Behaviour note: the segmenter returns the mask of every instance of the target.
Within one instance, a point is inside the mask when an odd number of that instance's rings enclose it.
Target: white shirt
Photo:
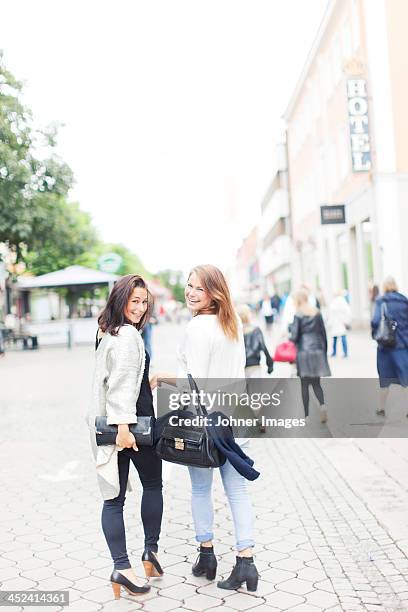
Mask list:
[[[246,359],[242,325],[238,317],[238,340],[236,341],[228,338],[223,331],[216,315],[204,314],[193,317],[187,325],[185,337],[178,350],[177,354],[179,365],[178,378],[186,379],[189,372],[198,384],[199,389],[208,392],[220,389],[221,379],[226,379],[222,383],[224,391],[242,393],[245,389],[245,367]],[[246,440],[237,437],[236,442],[242,445]],[[212,384],[211,379],[215,379]]]
[[[196,379],[245,379],[245,364],[246,360],[242,326],[238,320],[238,332],[239,336],[237,341],[229,339],[224,333],[216,315],[204,314],[193,317],[187,325],[185,337],[178,350],[179,371],[177,377],[186,378],[188,372]]]

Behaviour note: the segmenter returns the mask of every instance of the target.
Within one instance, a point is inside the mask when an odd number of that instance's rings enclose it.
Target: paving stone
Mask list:
[[[313,589],[313,585],[311,582],[295,578],[282,582],[277,585],[277,589],[285,591],[293,594],[300,595],[305,595],[306,593],[310,593]]]
[[[68,552],[67,556],[70,558],[81,561],[87,561],[96,557],[98,557],[98,552],[93,549],[87,548],[71,552]]]
[[[300,605],[290,608],[291,612],[319,612],[323,609],[309,604],[300,604]]]
[[[102,605],[95,602],[88,601],[83,599],[80,599],[69,605],[69,612],[98,612],[103,609]]]
[[[88,576],[90,577],[80,579],[75,582],[75,588],[82,592],[87,592],[94,589],[106,586],[108,579],[104,580],[100,578],[92,576]]]
[[[192,596],[196,595],[196,589],[194,586],[183,583],[172,586],[160,590],[161,596],[178,600],[181,602]]]
[[[212,597],[203,594],[199,594],[194,596],[189,597],[186,604],[189,610],[194,610],[200,612],[217,607],[223,605],[223,600]],[[151,612],[156,612],[152,607]]]
[[[73,586],[73,581],[62,578],[57,576],[53,576],[40,580],[37,584],[37,588],[41,590],[64,590],[68,589]]]
[[[100,557],[97,557],[86,560],[84,563],[83,561],[83,566],[90,569],[97,569],[109,567],[112,567],[112,562],[105,558]],[[67,567],[73,567],[78,566],[78,560],[74,559],[70,560],[67,559],[71,565],[67,565]],[[65,569],[64,567],[60,569]]]
[[[333,606],[338,605],[339,601],[337,596],[335,594],[329,593],[325,591],[320,591],[316,590],[306,595],[306,600],[309,604],[325,609]]]
[[[252,596],[242,593],[236,593],[227,598],[227,605],[233,609],[237,611],[242,611],[251,609],[255,608],[266,600]]]
[[[27,590],[32,588],[36,586],[36,582],[20,576],[20,577],[13,578],[6,580],[2,582],[2,590],[10,591],[19,590]]]
[[[278,608],[282,610],[287,610],[294,606],[299,605],[305,602],[305,598],[282,591],[278,591],[274,593],[265,597],[266,603]]]
[[[99,587],[95,589],[82,593],[82,598],[102,604],[110,601],[114,599],[112,588],[107,586]]]
[[[277,569],[286,570],[296,573],[306,567],[305,566],[304,561],[300,559],[295,558],[291,556],[291,557],[270,563],[270,567],[277,568]]]
[[[34,568],[30,570],[21,571],[21,575],[24,577],[34,581],[37,581],[52,577],[55,575],[55,572],[51,566],[41,566],[43,567]]]
[[[272,584],[277,585],[285,581],[296,577],[296,574],[293,572],[289,572],[285,570],[281,570],[276,568],[272,568],[262,573],[262,579],[272,583]]]
[[[0,568],[0,581],[4,581],[18,577],[20,574],[18,567],[14,566],[10,566],[6,567]],[[24,576],[28,578],[30,577],[28,576]]]
[[[91,571],[87,568],[82,566],[76,566],[65,569],[61,569],[56,572],[57,576],[73,581],[78,580],[81,578],[89,577]]]
[[[135,602],[137,601],[132,601],[124,597],[121,597],[120,600],[116,600],[109,602],[103,604],[103,612],[132,612],[136,610],[142,609],[142,604]]]
[[[298,572],[297,577],[314,583],[327,579],[327,575],[325,571],[316,569],[317,568],[311,568],[307,567],[302,569]]]

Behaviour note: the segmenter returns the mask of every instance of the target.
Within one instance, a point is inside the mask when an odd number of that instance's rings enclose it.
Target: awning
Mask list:
[[[37,276],[19,276],[17,282],[17,288],[22,289],[46,288],[59,287],[64,287],[86,285],[97,285],[114,283],[120,276],[77,265],[73,265],[61,270]]]

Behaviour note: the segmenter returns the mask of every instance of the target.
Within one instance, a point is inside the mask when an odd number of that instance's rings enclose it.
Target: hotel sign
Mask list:
[[[371,151],[369,135],[368,103],[367,96],[366,79],[349,79],[347,82],[348,106],[348,112],[350,132],[352,161],[352,167],[354,172],[365,172],[371,170]]]
[[[320,207],[321,213],[321,225],[330,224],[342,224],[346,223],[345,212],[345,205],[323,205]]]

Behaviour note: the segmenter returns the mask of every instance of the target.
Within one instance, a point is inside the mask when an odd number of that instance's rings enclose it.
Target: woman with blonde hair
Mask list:
[[[187,373],[204,383],[209,379],[227,379],[231,381],[245,380],[245,349],[241,323],[234,309],[227,283],[221,271],[212,265],[201,265],[191,269],[185,290],[186,304],[193,316],[187,326],[185,337],[178,351],[179,369],[179,378],[187,378]],[[246,487],[246,479],[228,460],[219,468],[225,492],[228,499],[234,524],[237,554],[236,563],[229,577],[217,583],[219,588],[234,590],[239,588],[245,582],[249,591],[256,591],[259,576],[254,564],[252,550],[254,546],[252,505]],[[216,574],[217,562],[213,546],[213,530],[214,514],[212,500],[212,486],[214,470],[209,468],[189,467],[192,489],[192,512],[196,535],[196,540],[200,543],[199,556],[192,569],[194,576],[206,575],[207,579],[213,580]],[[152,389],[161,382],[174,382],[174,376],[166,374],[157,374],[151,381]],[[236,439],[236,441],[245,452],[250,441]]]
[[[383,281],[383,295],[376,299],[374,314],[371,323],[373,337],[375,338],[380,324],[381,318],[384,317],[396,323],[395,340],[392,346],[384,346],[379,340],[377,348],[377,366],[381,391],[380,396],[381,405],[377,412],[382,417],[385,413],[385,408],[390,384],[397,384],[404,387],[408,387],[408,300],[406,296],[398,292],[398,288],[395,279],[389,276]]]
[[[305,417],[309,416],[309,389],[311,385],[320,405],[320,422],[327,422],[327,411],[325,406],[323,390],[320,383],[320,377],[331,375],[327,357],[327,337],[322,315],[318,309],[310,304],[308,292],[302,289],[293,295],[296,312],[290,332],[290,339],[297,345],[297,355],[296,359],[297,373],[301,380],[301,388]]]

